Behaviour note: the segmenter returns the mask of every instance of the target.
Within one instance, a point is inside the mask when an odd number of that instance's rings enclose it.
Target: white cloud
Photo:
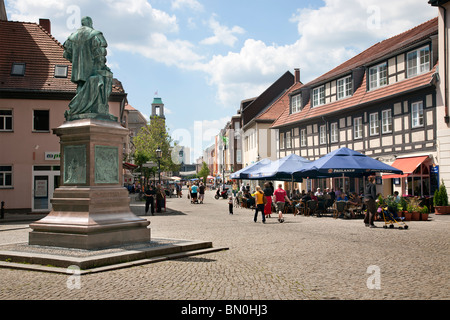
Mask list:
[[[261,41],[248,38],[239,52],[230,52],[225,55],[215,55],[208,63],[194,65],[193,67],[208,73],[210,84],[217,88],[217,97],[224,105],[234,108],[238,107],[241,100],[258,95],[284,73],[297,67],[301,69],[301,81],[305,83],[312,80],[380,41],[405,31],[436,16],[438,11],[427,3],[412,0],[404,1],[380,0],[375,1],[365,0],[325,0],[324,5],[317,9],[300,9],[291,17],[290,21],[296,24],[299,36],[298,40],[294,43],[282,46],[268,45]]]
[[[194,62],[200,61],[203,57],[194,52],[194,45],[187,41],[181,40],[169,40],[163,33],[152,33],[145,39],[141,39],[141,43],[131,43],[123,42],[112,45],[119,50],[140,54],[145,57],[170,66],[175,65],[179,67],[185,67]]]
[[[203,11],[204,9],[203,5],[198,1],[196,0],[173,0],[172,3],[172,9],[175,10],[180,10],[187,7],[195,11]]]
[[[216,15],[214,15],[209,19],[208,24],[209,28],[214,32],[214,36],[204,39],[199,43],[209,45],[219,44],[223,44],[228,46],[233,47],[235,43],[238,39],[234,34],[241,34],[246,33],[244,29],[238,26],[233,26],[231,29],[226,26],[221,25],[216,19]]]

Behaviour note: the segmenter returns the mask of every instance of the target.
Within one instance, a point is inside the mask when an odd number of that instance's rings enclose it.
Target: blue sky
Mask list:
[[[5,0],[9,20],[38,22],[39,18],[49,18],[52,23],[52,33],[61,43],[78,27],[80,18],[87,15],[93,18],[95,28],[103,32],[108,42],[108,63],[114,74],[122,83],[128,94],[129,103],[145,115],[150,115],[151,105],[156,92],[162,98],[166,108],[167,124],[175,138],[194,150],[193,158],[199,156],[202,148],[211,143],[211,139],[237,111],[240,101],[260,94],[283,74],[296,68],[301,68],[301,81],[305,83],[326,72],[377,42],[407,30],[436,16],[437,9],[429,5],[427,0],[332,0],[320,1],[280,0],[37,0]],[[199,134],[194,135],[194,126]]]

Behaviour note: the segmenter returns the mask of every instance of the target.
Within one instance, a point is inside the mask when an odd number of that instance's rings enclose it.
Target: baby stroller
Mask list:
[[[408,225],[405,224],[404,219],[403,217],[399,217],[395,211],[396,210],[390,210],[388,206],[385,206],[378,208],[378,213],[382,213],[383,219],[385,223],[383,227],[384,228],[394,228],[394,224],[398,225],[399,229],[408,229]]]

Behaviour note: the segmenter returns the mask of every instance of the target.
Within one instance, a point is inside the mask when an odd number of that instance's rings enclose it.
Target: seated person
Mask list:
[[[248,189],[245,189],[243,196],[243,200],[246,201],[247,201],[247,208],[250,208],[254,206],[255,204],[255,200],[250,193]]]
[[[310,194],[311,200],[318,201],[318,199],[316,195],[311,191],[310,190]]]
[[[339,201],[348,201],[348,199],[347,195],[343,192],[341,193],[340,193],[336,200]]]
[[[347,201],[348,206],[347,208],[350,213],[350,215],[353,219],[355,216],[355,215],[354,211],[360,209],[361,209],[362,203],[361,199],[356,193],[352,193],[348,202]]]

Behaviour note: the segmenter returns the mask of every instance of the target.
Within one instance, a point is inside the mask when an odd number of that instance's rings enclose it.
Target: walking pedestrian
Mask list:
[[[366,227],[374,228],[375,227],[374,222],[374,220],[376,212],[376,205],[375,201],[376,197],[376,187],[374,183],[376,177],[372,176],[368,176],[368,181],[365,187],[364,192],[364,202],[366,206],[367,211],[365,216],[364,221]]]
[[[200,184],[198,190],[198,199],[201,204],[203,204],[205,191],[205,187],[203,183],[204,182],[200,182]]]
[[[198,188],[197,183],[196,184],[195,182],[191,188],[191,203],[198,203],[197,196],[198,192]]]
[[[150,206],[151,210],[151,215],[154,215],[154,197],[156,193],[154,189],[153,185],[149,185],[151,186],[147,186],[147,188],[145,192],[146,203],[145,206],[145,215],[147,215]]]
[[[266,219],[265,220],[264,207],[264,194],[261,189],[260,186],[256,186],[255,198],[256,202],[256,206],[254,218],[254,222],[257,222],[257,216],[259,211],[261,211],[262,215],[262,222],[265,223]]]
[[[274,193],[275,201],[277,206],[278,214],[278,220],[281,224],[284,220],[282,213],[284,210],[285,205],[285,201],[289,202],[292,206],[292,203],[287,196],[287,195],[286,191],[282,189],[282,184],[280,184],[279,183],[277,191],[276,189]]]
[[[273,191],[273,187],[271,187],[269,182],[265,182],[263,191],[267,201],[264,207],[264,212],[265,216],[270,218],[271,217],[272,209],[272,201]]]

